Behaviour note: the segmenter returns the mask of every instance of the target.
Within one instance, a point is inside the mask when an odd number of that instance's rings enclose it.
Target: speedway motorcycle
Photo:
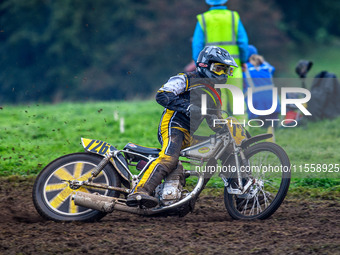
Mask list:
[[[266,219],[276,211],[283,201],[288,191],[291,176],[289,158],[283,149],[276,144],[264,141],[273,135],[264,134],[251,137],[249,133],[232,116],[225,119],[227,126],[223,132],[216,133],[181,151],[177,168],[163,180],[152,194],[158,199],[159,203],[155,208],[133,207],[127,207],[126,202],[127,195],[131,194],[148,167],[158,156],[160,149],[144,147],[133,143],[128,143],[123,149],[119,150],[106,142],[94,139],[81,138],[85,152],[69,154],[56,159],[47,165],[36,178],[33,190],[33,199],[35,207],[41,216],[47,219],[57,221],[98,221],[108,213],[115,211],[120,211],[147,216],[183,216],[194,210],[195,203],[201,192],[211,178],[221,178],[224,184],[224,202],[226,209],[233,219]]]

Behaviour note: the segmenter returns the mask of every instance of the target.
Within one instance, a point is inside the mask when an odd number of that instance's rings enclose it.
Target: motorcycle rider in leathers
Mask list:
[[[238,66],[227,50],[214,46],[207,46],[200,53],[196,63],[196,70],[192,72],[179,74],[170,78],[158,91],[156,97],[156,101],[161,105],[165,107],[159,126],[158,133],[158,137],[162,147],[158,158],[152,162],[145,172],[142,178],[135,188],[133,193],[128,196],[127,201],[127,206],[143,206],[149,208],[155,207],[158,203],[158,199],[152,196],[153,190],[161,183],[162,179],[174,170],[177,166],[181,149],[188,147],[193,143],[193,138],[192,134],[197,130],[204,118],[212,129],[216,131],[212,124],[213,115],[210,114],[205,116],[201,116],[201,97],[202,93],[208,93],[216,98],[214,107],[216,109],[220,109],[221,105],[216,105],[220,100],[220,94],[214,88],[214,84],[225,84],[228,76],[232,75],[233,69]]]

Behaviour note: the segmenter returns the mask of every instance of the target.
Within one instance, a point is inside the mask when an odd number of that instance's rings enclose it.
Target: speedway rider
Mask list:
[[[214,46],[206,46],[200,53],[196,63],[196,70],[188,73],[182,73],[170,78],[158,91],[156,97],[156,101],[165,108],[159,125],[158,134],[158,138],[162,146],[162,148],[158,158],[152,162],[137,185],[133,193],[128,196],[127,201],[127,206],[143,206],[148,208],[155,207],[158,203],[158,199],[152,196],[153,191],[161,182],[163,178],[174,170],[177,166],[181,149],[188,147],[192,141],[192,135],[197,129],[204,118],[201,114],[201,108],[200,101],[203,90],[219,100],[213,100],[215,103],[220,101],[220,95],[214,88],[214,84],[225,84],[227,80],[228,75],[231,76],[234,68],[238,66],[227,50]],[[211,115],[206,115],[207,122],[212,128],[211,121]]]

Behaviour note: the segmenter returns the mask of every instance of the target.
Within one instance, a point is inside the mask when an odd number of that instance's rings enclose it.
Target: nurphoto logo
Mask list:
[[[304,88],[292,87],[281,87],[281,115],[285,116],[287,112],[287,105],[295,105],[303,114],[307,116],[313,115],[308,111],[304,105],[311,99],[311,95],[310,91]],[[235,86],[226,84],[215,84],[215,88],[223,89],[227,89],[231,92],[233,99],[233,110],[232,114],[236,116],[239,115],[243,115],[245,112],[245,108],[244,104],[245,98],[244,94],[241,89]],[[247,93],[247,104],[250,112],[256,115],[261,116],[266,116],[274,113],[278,103],[278,88],[274,87],[272,89],[272,105],[270,109],[264,110],[255,109],[253,102],[253,88],[248,88]],[[201,111],[202,116],[207,114],[207,94],[202,94],[201,97],[202,104]],[[264,125],[264,121],[260,119],[252,119],[247,122],[248,126],[253,127],[260,127]],[[297,125],[297,121],[293,119],[286,119],[281,121],[281,126],[288,127],[294,127]],[[287,98],[287,93],[300,93],[305,96],[301,98]],[[224,119],[215,119],[214,124],[226,124],[229,122]],[[274,123],[280,121],[279,119],[264,119],[270,122],[273,127]],[[284,125],[287,121],[296,123],[293,125]],[[240,124],[246,125],[245,121]],[[228,123],[231,125],[233,123]]]

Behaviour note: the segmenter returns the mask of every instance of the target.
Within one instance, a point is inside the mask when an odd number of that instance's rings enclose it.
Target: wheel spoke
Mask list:
[[[268,200],[266,195],[263,189],[261,187],[260,190],[262,193],[264,197],[265,208],[269,207],[268,206],[268,204],[269,200]]]
[[[290,164],[288,157],[282,148],[275,144],[269,143],[259,143],[247,148],[244,152],[251,171],[249,177],[255,180],[249,189],[246,194],[238,195],[227,194],[225,201],[226,208],[232,217],[237,219],[250,218],[252,219],[259,218],[263,219],[269,217],[278,207],[282,202],[289,186],[289,182],[290,174],[285,174],[280,170],[284,167],[288,167]],[[236,163],[232,161],[227,163],[231,165]],[[234,176],[232,180],[236,181]],[[226,187],[225,192],[228,191]]]
[[[69,210],[70,213],[78,213],[78,209],[79,207],[75,205],[74,200],[72,199],[70,199]]]
[[[33,202],[39,214],[46,219],[58,221],[87,221],[98,220],[106,214],[85,206],[76,205],[72,198],[77,192],[81,192],[89,194],[96,193],[110,197],[119,197],[119,192],[103,188],[103,189],[89,186],[85,186],[84,181],[87,181],[95,168],[101,161],[99,157],[95,155],[87,153],[73,153],[56,159],[45,167],[38,176],[33,187]],[[120,187],[120,181],[119,176],[114,172],[114,168],[110,163],[103,168],[99,176],[93,180],[93,184],[101,184],[97,186],[108,187],[113,186]]]
[[[75,178],[68,172],[66,168],[62,167],[63,168],[60,168],[56,171],[54,172],[54,176],[58,177],[61,180],[74,180]]]
[[[279,191],[277,190],[279,189],[271,184],[268,183],[272,181],[267,181],[269,180],[265,181],[265,183],[266,185],[272,187],[275,191]]]
[[[73,162],[59,168],[53,172],[50,178],[51,183],[47,183],[44,190],[46,197],[49,197],[47,202],[50,204],[50,207],[61,213],[70,215],[74,214],[85,213],[89,210],[80,209],[81,207],[75,205],[71,197],[74,194],[78,191],[87,193],[98,192],[104,195],[107,193],[107,190],[92,188],[84,187],[82,186],[78,188],[77,187],[73,188],[70,187],[68,181],[78,180],[79,182],[88,180],[92,176],[92,172],[95,166],[86,162],[80,162]],[[97,177],[106,177],[100,179],[98,183],[108,184],[106,175],[105,175],[103,170]],[[57,179],[64,182],[60,183],[59,184]],[[55,195],[51,192],[56,192]]]
[[[67,187],[68,185],[68,183],[60,183],[58,184],[48,184],[45,189],[46,192],[55,191],[63,189]]]
[[[256,212],[258,213],[261,213],[262,211],[261,204],[258,199],[258,195],[256,195],[257,208],[260,210]]]
[[[80,162],[81,163],[76,163],[74,167],[74,178],[77,179],[81,176],[84,166],[84,163]]]
[[[248,198],[246,201],[246,203],[242,211],[242,213],[245,213],[246,212],[249,200]]]
[[[90,170],[89,171],[78,178],[79,181],[85,181],[89,179],[92,175],[92,171],[94,168]],[[103,172],[102,172],[95,178],[97,178],[103,175]]]
[[[57,209],[73,192],[73,190],[68,187],[67,187],[59,193],[50,201],[50,205],[55,208]]]
[[[252,206],[250,212],[249,211],[249,216],[254,215],[254,214],[255,200],[253,200]]]

